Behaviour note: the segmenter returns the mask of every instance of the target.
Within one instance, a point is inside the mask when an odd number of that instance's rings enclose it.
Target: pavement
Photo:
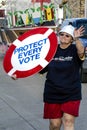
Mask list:
[[[3,68],[3,57],[0,57],[0,130],[49,130],[49,124],[48,120],[44,120],[43,117],[43,93],[44,87],[45,75],[41,76],[38,74],[25,78],[14,80],[11,79],[5,72]],[[75,130],[87,130],[87,83],[83,83],[82,85],[82,89],[83,99],[81,105],[79,118],[76,119],[75,128]],[[63,130],[63,128],[60,129]]]

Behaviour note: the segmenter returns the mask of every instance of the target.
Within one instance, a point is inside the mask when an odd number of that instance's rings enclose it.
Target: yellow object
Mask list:
[[[26,22],[25,20],[26,25],[29,25],[30,24],[28,12],[26,15]]]
[[[46,11],[47,20],[50,21],[52,20],[52,12],[51,8],[47,8]]]

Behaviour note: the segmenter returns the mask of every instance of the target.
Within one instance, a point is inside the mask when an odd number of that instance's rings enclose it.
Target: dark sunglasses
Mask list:
[[[61,36],[64,36],[68,38],[70,37],[70,35],[62,33],[58,34]]]

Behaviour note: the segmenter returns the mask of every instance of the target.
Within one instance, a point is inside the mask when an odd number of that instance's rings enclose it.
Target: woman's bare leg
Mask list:
[[[50,124],[49,126],[49,130],[60,130],[62,121],[61,118],[57,118],[59,119],[51,119],[49,120]]]

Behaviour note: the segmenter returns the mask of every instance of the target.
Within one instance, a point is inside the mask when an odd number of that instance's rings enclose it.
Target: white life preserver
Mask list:
[[[58,44],[57,37],[53,30],[45,27],[38,27],[40,28],[31,29],[33,30],[28,31],[22,35],[12,43],[12,44],[7,51],[3,61],[3,65],[4,69],[9,76],[13,76],[11,75],[16,74],[17,76],[17,78],[22,78],[33,75],[34,74],[40,71],[45,67],[46,67],[51,60],[55,54]]]

